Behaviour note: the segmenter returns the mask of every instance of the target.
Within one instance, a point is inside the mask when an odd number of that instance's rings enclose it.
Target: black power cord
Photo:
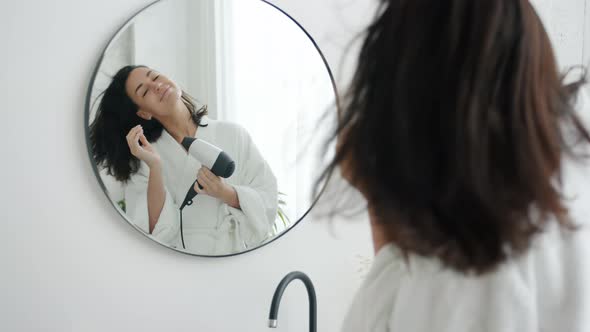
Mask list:
[[[183,248],[184,249],[186,249],[184,241],[183,230],[183,211],[184,207],[189,206],[193,204],[193,200],[197,193],[194,188],[194,185],[198,183],[196,179],[195,181],[191,186],[188,191],[186,196],[179,210],[180,210],[180,228],[181,240]],[[199,188],[203,190],[203,188],[199,183]]]

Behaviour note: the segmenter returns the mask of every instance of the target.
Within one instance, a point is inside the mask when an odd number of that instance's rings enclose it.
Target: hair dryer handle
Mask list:
[[[204,188],[199,184],[197,180],[196,179],[192,185],[191,185],[183,202],[180,208],[181,211],[185,206],[189,206],[192,205],[194,197],[198,194],[195,190],[194,188],[195,184],[198,184],[199,188],[202,189]]]

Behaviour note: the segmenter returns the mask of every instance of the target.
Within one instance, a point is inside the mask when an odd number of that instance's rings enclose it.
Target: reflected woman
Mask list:
[[[161,73],[144,66],[125,66],[118,71],[104,93],[99,105],[96,117],[90,127],[90,141],[95,162],[118,180],[125,183],[126,213],[132,222],[161,242],[173,247],[182,248],[180,237],[180,206],[196,178],[203,188],[195,185],[197,193],[193,204],[183,209],[183,235],[186,251],[206,255],[220,255],[239,252],[263,243],[271,233],[277,211],[277,185],[275,176],[246,131],[236,124],[210,119],[207,115],[206,107],[198,109],[188,95],[173,81]],[[226,180],[215,175],[187,152],[181,144],[184,137],[196,137],[219,147],[233,158],[236,164],[235,172]]]

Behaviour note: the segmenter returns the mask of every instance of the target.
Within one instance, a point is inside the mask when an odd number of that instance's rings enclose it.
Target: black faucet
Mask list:
[[[315,289],[311,280],[307,275],[301,272],[296,271],[288,274],[282,279],[276,289],[273,297],[269,315],[269,328],[277,328],[277,319],[279,306],[282,295],[284,291],[290,282],[295,279],[300,279],[304,284],[308,293],[310,314],[309,319],[310,332],[317,332],[317,306]]]

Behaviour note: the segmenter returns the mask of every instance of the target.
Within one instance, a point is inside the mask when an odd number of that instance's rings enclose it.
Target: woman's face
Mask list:
[[[173,81],[160,73],[152,69],[144,67],[140,67],[132,70],[126,82],[126,93],[139,108],[137,115],[147,120],[151,119],[152,116],[166,116],[173,110],[177,103],[181,101],[181,97],[182,91]]]

